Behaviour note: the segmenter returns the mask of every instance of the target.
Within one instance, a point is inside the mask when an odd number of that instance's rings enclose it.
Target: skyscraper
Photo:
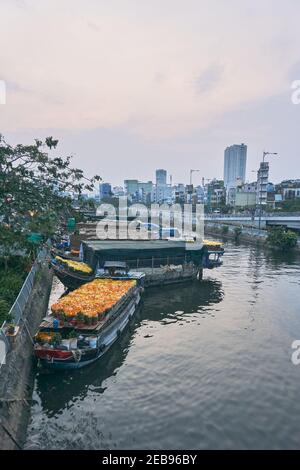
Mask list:
[[[158,186],[162,185],[166,185],[167,183],[167,171],[163,169],[157,169],[156,172],[156,185]]]
[[[108,198],[112,195],[112,191],[110,183],[101,183],[100,182],[99,187],[100,200],[107,198]]]
[[[236,186],[237,181],[244,183],[245,181],[246,170],[247,150],[247,146],[243,144],[239,145],[233,145],[225,149],[224,156],[224,183],[227,188]]]

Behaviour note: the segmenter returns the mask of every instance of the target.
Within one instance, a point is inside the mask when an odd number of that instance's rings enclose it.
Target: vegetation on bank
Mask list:
[[[8,315],[11,308],[18,294],[29,271],[31,267],[31,260],[27,257],[14,256],[10,259],[9,263],[2,258],[0,261],[0,327],[4,321],[11,321]]]
[[[227,225],[222,225],[221,230],[222,235],[227,235],[229,232],[229,226]]]
[[[280,203],[281,204],[277,206],[274,212],[300,212],[300,202],[299,198],[294,198],[296,199],[288,199]]]
[[[80,169],[71,167],[71,156],[63,157],[56,155],[57,140],[49,137],[43,141],[36,139],[34,145],[9,145],[0,133],[0,280],[0,324],[6,317],[9,309],[16,297],[28,272],[28,264],[32,263],[41,244],[54,234],[59,226],[69,217],[75,215],[70,195],[80,198],[81,192],[93,190],[95,182],[100,180],[99,175],[88,179]]]
[[[287,251],[297,246],[297,234],[291,230],[287,230],[281,226],[273,227],[268,230],[267,243],[271,246],[279,249],[283,251]]]
[[[239,241],[242,234],[242,227],[238,226],[237,225],[234,229],[234,237],[235,241]]]

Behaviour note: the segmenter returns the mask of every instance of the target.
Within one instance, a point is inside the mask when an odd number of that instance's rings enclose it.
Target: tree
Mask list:
[[[242,233],[242,227],[240,226],[236,226],[234,229],[234,237],[235,241],[239,241],[240,238]]]
[[[227,225],[222,225],[221,229],[221,233],[224,235],[227,235],[229,232],[229,226]]]
[[[21,234],[12,230],[6,225],[2,224],[0,227],[0,255],[4,262],[4,269],[6,273],[8,266],[8,261],[11,256],[25,252],[29,251],[29,246],[26,240]]]
[[[298,198],[294,198],[296,199],[288,199],[282,202],[280,208],[281,206],[281,210],[287,212],[299,212],[300,210],[300,199]]]
[[[293,249],[297,244],[297,234],[291,230],[287,230],[281,226],[276,226],[278,227],[273,227],[269,229],[267,239],[267,243],[272,246],[278,248],[283,251]]]
[[[53,233],[60,217],[72,212],[71,195],[79,195],[84,191],[93,191],[94,183],[101,179],[97,175],[89,180],[81,169],[71,167],[71,157],[50,156],[48,152],[57,147],[58,141],[48,136],[45,141],[37,140],[31,145],[22,145],[10,146],[0,134],[0,244],[3,250],[22,248],[28,250],[27,237],[33,231],[39,232],[46,238]]]

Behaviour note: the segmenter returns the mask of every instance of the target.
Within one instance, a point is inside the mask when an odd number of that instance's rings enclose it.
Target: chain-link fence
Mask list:
[[[48,253],[48,249],[46,245],[39,253],[29,273],[26,278],[20,291],[16,299],[9,312],[9,315],[12,319],[15,325],[17,326],[22,318],[28,301],[34,285],[35,279],[36,274],[39,272],[42,265],[46,260]],[[0,329],[0,369],[5,362],[7,353],[11,350],[11,345],[5,333],[6,322],[4,322]]]

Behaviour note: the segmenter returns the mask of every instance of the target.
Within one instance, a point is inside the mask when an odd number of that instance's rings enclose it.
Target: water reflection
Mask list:
[[[183,284],[171,286],[167,288],[154,288],[146,291],[144,299],[133,320],[120,339],[107,353],[104,357],[97,362],[82,369],[71,371],[56,372],[39,369],[36,379],[36,392],[40,400],[42,409],[50,419],[61,411],[70,408],[79,400],[84,400],[90,390],[102,394],[105,390],[104,381],[115,374],[124,363],[134,337],[143,322],[158,322],[165,324],[170,320],[174,322],[188,321],[194,314],[209,313],[207,307],[222,301],[224,295],[221,282],[215,280],[207,279],[200,283],[196,281],[191,284]],[[55,293],[60,296],[60,287],[55,283]],[[181,309],[184,304],[184,311]]]

